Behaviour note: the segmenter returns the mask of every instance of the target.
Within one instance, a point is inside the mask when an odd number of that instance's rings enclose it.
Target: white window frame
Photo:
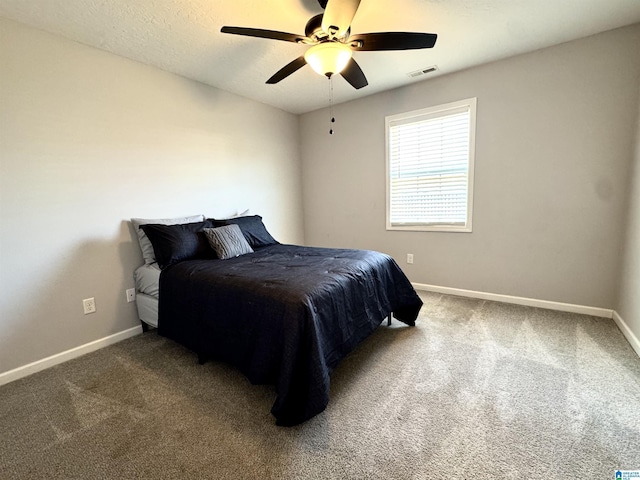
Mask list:
[[[386,230],[413,231],[472,232],[473,195],[475,148],[476,110],[477,99],[475,97],[454,102],[386,117],[385,122],[386,158]],[[469,142],[467,184],[467,219],[466,224],[428,223],[404,225],[391,223],[390,213],[391,207],[390,143],[390,127],[401,122],[408,123],[412,121],[419,121],[430,117],[435,118],[466,107],[470,112],[469,130]]]

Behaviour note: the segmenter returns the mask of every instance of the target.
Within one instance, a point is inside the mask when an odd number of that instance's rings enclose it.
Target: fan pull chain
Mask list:
[[[330,112],[330,124],[329,135],[333,135],[334,131],[331,124],[335,123],[335,118],[333,114],[333,89],[332,76],[329,76],[329,80],[330,90],[329,94]]]

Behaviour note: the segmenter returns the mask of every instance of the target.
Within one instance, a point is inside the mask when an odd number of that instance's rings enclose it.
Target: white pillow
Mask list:
[[[145,264],[150,264],[156,262],[155,256],[152,244],[142,229],[139,229],[140,225],[151,224],[172,225],[199,222],[206,220],[203,214],[197,215],[173,218],[161,219],[152,219],[132,218],[131,221],[138,236],[138,238]]]

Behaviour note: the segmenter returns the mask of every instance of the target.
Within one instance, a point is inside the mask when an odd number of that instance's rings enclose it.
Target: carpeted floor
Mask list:
[[[640,469],[640,360],[611,320],[451,296],[420,293],[426,303],[415,329],[396,322],[390,329],[384,324],[336,369],[332,377],[332,399],[326,411],[298,428],[276,427],[269,411],[275,395],[272,387],[252,386],[237,370],[216,362],[198,366],[195,355],[152,331],[0,388],[0,479],[188,479],[611,479],[616,469]]]

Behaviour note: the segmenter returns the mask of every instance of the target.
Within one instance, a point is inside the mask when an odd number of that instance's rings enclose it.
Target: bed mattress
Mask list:
[[[161,271],[156,262],[151,264],[146,264],[136,269],[134,275],[136,291],[152,297],[158,298],[159,292],[159,280]]]
[[[136,304],[139,319],[149,325],[157,328],[158,322],[158,298],[142,293],[137,293],[136,298]]]

